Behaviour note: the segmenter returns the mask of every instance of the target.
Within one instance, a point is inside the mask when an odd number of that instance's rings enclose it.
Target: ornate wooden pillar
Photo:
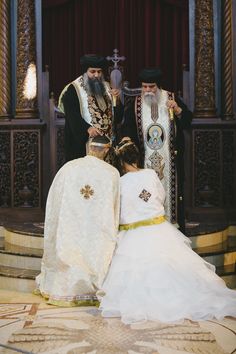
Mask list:
[[[233,108],[233,85],[232,78],[233,74],[232,65],[232,0],[223,0],[222,3],[222,114],[222,118],[226,120],[230,120],[234,119]]]
[[[199,0],[195,2],[195,110],[194,114],[196,118],[207,118],[216,117],[215,96],[215,77],[214,70],[215,72],[214,57],[214,41],[213,18],[213,5],[212,0]]]
[[[16,118],[34,118],[38,117],[37,100],[37,81],[36,58],[35,24],[35,0],[18,0],[17,17],[17,81],[16,104]]]
[[[41,207],[42,203],[42,178],[41,173],[42,169],[42,147],[43,135],[45,128],[45,123],[41,121],[38,112],[37,87],[36,54],[41,57],[41,50],[40,46],[36,47],[36,31],[39,30],[39,22],[41,21],[40,0],[0,0],[0,14],[1,18],[0,27],[0,47],[1,51],[0,66],[0,82],[1,86],[0,95],[0,117],[8,114],[11,103],[10,95],[6,96],[4,92],[10,92],[11,87],[12,96],[16,96],[16,115],[10,119],[0,119],[0,213],[2,218],[15,217],[20,219],[23,217],[27,220],[32,220],[33,217],[41,217],[42,211]],[[14,80],[10,80],[4,70],[10,71],[11,67],[11,60],[16,68],[16,85],[14,85],[15,77],[13,72]],[[13,48],[15,41],[15,31],[17,28],[16,37],[17,48],[16,57],[12,48],[12,57],[10,60],[10,47]],[[12,18],[11,25],[11,32],[8,28],[7,21]]]
[[[11,114],[11,30],[10,25],[11,27],[10,14],[10,0],[0,0],[0,19],[1,17],[0,26],[0,54],[1,52],[0,61],[0,88],[1,86],[0,95],[0,118],[7,117]]]
[[[231,32],[232,0],[225,0],[221,2],[221,7],[215,0],[198,0],[190,3],[194,5],[195,23],[194,39],[195,77],[195,113],[192,125],[192,156],[189,160],[191,179],[191,185],[186,192],[188,197],[187,214],[188,219],[207,222],[235,222],[236,208],[236,187],[234,182],[236,175],[236,121],[232,120],[233,112],[232,49],[232,36]],[[215,58],[222,55],[222,78],[218,69],[216,73],[221,81],[223,115],[216,116]],[[214,35],[221,34],[221,48],[214,48]],[[213,13],[216,19],[221,18],[222,32],[218,20],[213,21]]]

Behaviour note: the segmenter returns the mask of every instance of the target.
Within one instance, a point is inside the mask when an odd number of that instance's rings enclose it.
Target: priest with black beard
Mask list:
[[[118,98],[116,108],[112,104],[112,96],[119,97],[119,90],[111,89],[108,83],[104,80],[103,71],[107,67],[107,62],[105,58],[97,55],[84,55],[80,60],[83,74],[65,87],[62,92],[59,99],[59,108],[65,115],[65,160],[69,161],[86,155],[86,146],[89,139],[99,135],[104,135],[114,142],[117,124],[122,120],[123,111],[123,107]]]
[[[160,68],[145,68],[139,73],[139,77],[142,88],[141,95],[137,96],[134,102],[125,111],[125,115],[122,130],[122,136],[127,136],[131,138],[139,148],[141,157],[140,163],[141,167],[154,169],[162,183],[166,193],[165,208],[165,213],[167,220],[179,227],[182,232],[185,233],[184,200],[184,135],[183,130],[187,129],[191,126],[192,114],[187,107],[174,93],[164,90],[161,85],[162,75]]]

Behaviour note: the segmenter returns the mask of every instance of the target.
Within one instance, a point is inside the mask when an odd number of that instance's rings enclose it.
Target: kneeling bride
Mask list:
[[[216,275],[214,266],[206,262],[191,249],[190,240],[179,231],[164,218],[164,206],[165,192],[159,179],[154,171],[150,169],[138,169],[138,163],[139,155],[137,147],[127,138],[118,145],[118,155],[124,174],[121,178],[121,200],[120,231],[118,237],[118,246],[112,261],[110,269],[101,289],[97,294],[99,299],[102,316],[107,317],[120,317],[123,322],[128,324],[139,321],[156,320],[163,322],[175,322],[187,319],[197,321],[215,318],[220,319],[226,316],[236,316],[236,291],[228,289],[222,279]]]

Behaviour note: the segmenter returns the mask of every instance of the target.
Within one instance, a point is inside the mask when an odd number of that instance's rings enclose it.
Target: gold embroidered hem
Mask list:
[[[41,292],[37,287],[36,289],[34,289],[32,293],[35,295],[41,296],[46,300],[50,299],[49,298],[49,295]]]
[[[71,301],[53,300],[49,300],[48,299],[47,304],[64,307],[77,307],[90,306],[94,306],[98,307],[99,305],[99,301],[97,300],[77,300]]]
[[[99,302],[97,299],[96,295],[88,295],[90,294],[85,295],[81,295],[73,297],[63,299],[63,300],[58,298],[58,299],[50,297],[51,296],[45,293],[41,293],[39,289],[35,289],[33,292],[34,295],[38,295],[43,297],[47,302],[47,304],[52,305],[64,307],[94,306],[98,307],[99,306]]]
[[[137,222],[126,224],[121,224],[119,225],[119,229],[120,231],[134,229],[143,226],[148,226],[162,223],[166,221],[166,220],[165,216],[158,216],[160,217],[155,217],[150,219],[142,220]]]

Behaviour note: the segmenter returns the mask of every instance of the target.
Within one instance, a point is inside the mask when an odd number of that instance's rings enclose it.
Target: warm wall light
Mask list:
[[[24,82],[23,91],[24,98],[31,100],[35,98],[37,93],[37,84],[36,69],[36,65],[33,63],[31,63],[28,67],[26,75]]]

